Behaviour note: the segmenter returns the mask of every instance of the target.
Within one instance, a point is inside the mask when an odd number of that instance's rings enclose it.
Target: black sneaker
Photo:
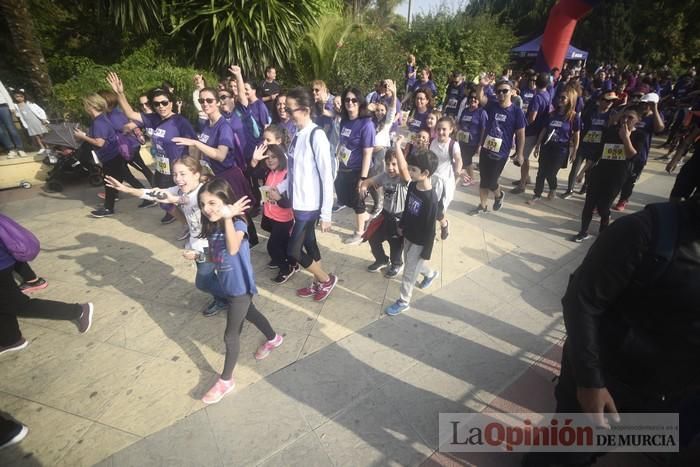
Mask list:
[[[227,309],[227,304],[223,304],[219,303],[215,298],[202,312],[205,317],[209,317],[213,316],[217,314],[222,310]]]
[[[169,224],[175,221],[175,217],[170,214],[171,213],[166,213],[162,219],[159,221],[164,225]]]
[[[341,205],[333,205],[332,210],[333,213],[336,213],[345,208],[347,206]]]
[[[268,261],[267,268],[270,269],[279,269],[280,266],[273,260],[272,259],[269,263]]]
[[[578,243],[581,243],[586,240],[591,238],[591,235],[586,232],[581,232],[571,238],[571,241]]]
[[[500,197],[495,198],[495,200],[493,206],[493,211],[497,211],[501,209],[503,204],[503,202],[505,195],[505,191],[502,190],[502,193]]]
[[[585,185],[583,185],[578,192],[578,194],[585,194],[587,190],[587,186]]]
[[[282,284],[288,281],[294,274],[295,273],[300,270],[300,266],[301,265],[297,264],[293,266],[287,274],[284,274],[280,272],[276,277],[272,279],[275,283],[280,284]]]
[[[519,186],[521,184],[519,178],[518,180],[515,180],[510,184],[514,186]]]
[[[480,214],[488,212],[488,208],[484,207],[479,204],[477,207],[469,211],[468,212],[469,215],[473,216],[480,215]]]
[[[141,208],[155,207],[158,203],[156,201],[148,200],[144,200],[136,207]]]
[[[3,432],[0,436],[0,449],[17,444],[23,440],[27,435],[29,431],[27,427],[13,420],[7,420],[2,423],[8,427],[7,431],[3,425]]]
[[[449,223],[443,226],[441,224],[440,229],[441,231],[440,236],[441,240],[443,240],[443,241],[447,239],[449,235]]]
[[[27,347],[29,343],[25,338],[20,338],[20,340],[13,344],[6,346],[0,346],[0,355],[7,353],[21,350]]]
[[[521,185],[519,185],[509,191],[512,194],[520,194],[524,192],[525,190],[525,188]]]
[[[103,207],[95,210],[91,211],[91,215],[96,218],[100,218],[112,216],[115,212],[112,210],[107,209]]]
[[[397,265],[391,264],[385,274],[385,277],[389,278],[393,278],[397,276],[402,272],[403,268],[403,264]]]
[[[82,311],[80,316],[76,322],[80,334],[84,334],[88,332],[92,325],[93,320],[94,308],[93,303],[86,303],[81,305]]]
[[[373,273],[379,272],[382,269],[388,266],[389,262],[385,260],[386,261],[376,261],[367,267],[367,271]]]
[[[567,190],[567,191],[561,194],[560,197],[563,199],[567,199],[572,196],[573,192],[574,191]]]

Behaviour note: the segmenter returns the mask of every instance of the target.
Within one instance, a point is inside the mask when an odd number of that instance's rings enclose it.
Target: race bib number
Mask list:
[[[156,164],[156,170],[161,173],[167,175],[171,175],[170,166],[170,162],[167,157],[160,155],[155,156]]]
[[[468,144],[470,140],[470,133],[465,131],[458,131],[457,133],[457,137],[458,141]]]
[[[411,131],[419,131],[422,125],[422,122],[419,120],[415,119],[411,119],[409,122],[408,126],[411,128]]]
[[[456,98],[450,98],[447,103],[446,106],[448,108],[452,109],[457,107],[458,102]]]
[[[602,131],[592,130],[587,132],[583,139],[583,142],[588,143],[600,143],[602,139]]]
[[[337,154],[337,158],[345,165],[347,165],[350,158],[351,152],[347,147],[343,145],[339,145],[338,147]]]
[[[502,143],[502,139],[491,136],[487,136],[484,142],[483,147],[489,151],[496,153],[499,153],[501,148]]]
[[[616,160],[618,161],[626,159],[624,152],[624,146],[621,144],[605,144],[603,150],[602,159],[607,160]]]

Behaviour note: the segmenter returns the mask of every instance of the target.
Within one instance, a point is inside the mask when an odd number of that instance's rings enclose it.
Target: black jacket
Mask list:
[[[562,303],[568,337],[566,357],[572,364],[577,385],[581,387],[605,387],[607,379],[611,378],[650,393],[667,394],[700,384],[700,196],[697,195],[679,206],[679,238],[673,258],[659,278],[650,283],[640,276],[641,266],[652,249],[655,218],[649,209],[621,218],[602,233],[572,277]]]

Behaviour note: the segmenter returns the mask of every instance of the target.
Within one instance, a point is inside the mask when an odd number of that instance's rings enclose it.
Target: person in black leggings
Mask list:
[[[586,166],[578,179],[582,179],[583,173],[589,172],[589,184],[582,213],[581,230],[570,240],[579,243],[589,238],[588,230],[596,207],[601,218],[600,225],[601,232],[609,225],[611,205],[629,175],[634,159],[644,147],[646,136],[634,127],[641,117],[636,109],[628,108],[624,112],[617,125],[604,130],[602,140],[602,148],[594,161],[587,161]]]
[[[44,279],[36,275],[28,263],[17,261],[13,267],[14,273],[20,277],[22,281],[19,286],[20,290],[25,293],[29,293],[38,290],[46,288],[48,286],[48,282]]]

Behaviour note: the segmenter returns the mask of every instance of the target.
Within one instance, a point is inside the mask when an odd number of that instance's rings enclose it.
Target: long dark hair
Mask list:
[[[204,209],[201,200],[202,194],[206,192],[217,197],[226,205],[234,204],[239,199],[234,193],[229,183],[225,179],[216,178],[205,183],[200,189],[198,193],[198,202],[200,205],[202,231],[198,238],[206,238],[218,231],[224,231],[224,218],[216,222],[211,222],[204,213]]]
[[[371,117],[371,115],[367,108],[367,103],[364,95],[358,88],[354,87],[347,87],[343,92],[341,98],[341,120],[349,120],[348,112],[345,106],[345,99],[349,93],[353,93],[358,100],[358,104],[359,108],[358,118],[364,118]]]

